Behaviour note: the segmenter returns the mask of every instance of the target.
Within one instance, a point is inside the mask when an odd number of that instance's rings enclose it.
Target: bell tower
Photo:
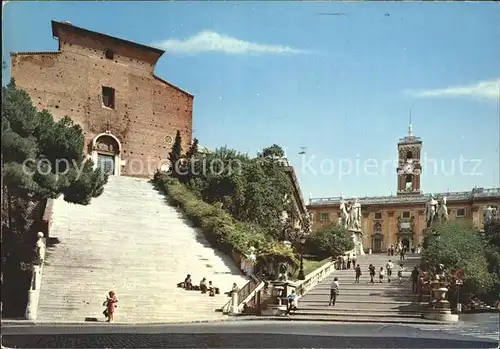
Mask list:
[[[398,182],[397,187],[397,195],[421,195],[421,160],[422,142],[420,138],[415,136],[412,134],[411,111],[410,109],[410,118],[409,122],[408,133],[405,137],[400,139],[398,143],[398,159],[397,178]]]

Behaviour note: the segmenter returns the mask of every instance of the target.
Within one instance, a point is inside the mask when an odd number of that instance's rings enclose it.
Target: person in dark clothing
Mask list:
[[[375,267],[371,264],[370,263],[368,270],[369,268],[370,279],[370,283],[374,284],[374,278],[376,274],[376,272]]]
[[[415,266],[411,273],[412,287],[412,289],[414,293],[418,293],[418,287],[419,273],[418,268],[419,267]]]
[[[355,283],[359,283],[360,279],[360,277],[362,274],[361,269],[359,264],[358,263],[355,269]]]
[[[354,271],[356,267],[356,260],[357,262],[356,257],[353,257],[352,262],[352,266]]]
[[[402,248],[400,252],[400,260],[405,260],[405,252],[406,254],[405,248]]]

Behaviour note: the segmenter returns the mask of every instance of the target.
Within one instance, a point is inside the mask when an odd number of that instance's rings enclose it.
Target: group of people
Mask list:
[[[383,283],[385,278],[387,277],[387,282],[390,284],[395,266],[391,260],[388,260],[385,266],[385,268],[381,266],[378,272],[379,278],[379,283]],[[329,306],[334,306],[338,297],[340,288],[338,279],[339,278],[335,277],[331,285],[330,291],[330,297]],[[412,289],[413,294],[419,292],[419,277],[420,273],[418,268],[419,267],[415,266],[411,273]],[[374,265],[370,263],[368,270],[370,277],[370,283],[375,283],[376,269]],[[360,278],[362,274],[361,266],[358,264],[354,267],[355,275],[355,283],[360,283]],[[403,273],[405,269],[403,264],[400,264],[397,271],[397,277],[400,284],[403,282]]]
[[[393,257],[395,253],[399,254],[400,258],[400,260],[404,260],[406,255],[409,251],[410,250],[414,255],[415,251],[418,254],[422,253],[421,252],[421,248],[419,244],[416,248],[413,245],[411,249],[410,249],[405,246],[400,242],[399,243],[395,249],[394,245],[390,245],[387,251],[388,255]]]
[[[208,291],[208,295],[212,297],[219,293],[218,288],[213,285],[212,281],[208,281],[208,285],[205,277],[203,277],[198,286],[194,285],[193,284],[192,279],[190,274],[187,274],[186,279],[185,277],[184,282],[178,284],[179,287],[182,287],[187,290],[194,290],[201,291],[202,294],[206,294]]]

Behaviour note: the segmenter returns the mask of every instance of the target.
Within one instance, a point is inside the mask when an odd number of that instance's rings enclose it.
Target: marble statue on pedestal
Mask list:
[[[341,200],[340,208],[339,221],[339,225],[343,227],[344,229],[348,229],[349,221],[349,214],[348,214],[344,200]]]
[[[442,198],[440,201],[440,202],[437,214],[438,217],[440,222],[445,222],[449,221],[449,217],[447,208],[446,203],[447,198],[446,197],[442,197]]]
[[[431,227],[435,220],[436,219],[438,202],[434,197],[435,196],[431,194],[430,198],[429,199],[426,204],[425,209],[426,225],[428,228]]]
[[[347,204],[342,199],[340,206],[340,212],[339,223],[343,228],[348,230],[352,234],[352,238],[354,245],[354,253],[357,255],[365,255],[362,241],[361,220],[362,216],[361,211],[361,205],[358,198],[354,198],[354,203],[351,199]]]
[[[354,203],[350,203],[349,216],[348,225],[348,229],[354,231],[361,231],[361,205],[358,198],[355,198]]]
[[[44,260],[45,255],[46,245],[44,235],[42,232],[38,232],[37,235],[38,238],[35,247],[36,251],[37,263],[38,265],[42,265]]]

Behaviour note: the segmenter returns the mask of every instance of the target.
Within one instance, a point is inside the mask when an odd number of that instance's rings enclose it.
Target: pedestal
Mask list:
[[[232,292],[231,299],[231,303],[230,312],[229,310],[230,315],[236,315],[239,313],[238,304],[238,293],[236,292]]]
[[[423,318],[427,319],[440,321],[445,322],[458,322],[459,318],[458,314],[452,314],[450,305],[446,298],[446,294],[449,290],[445,287],[441,287],[433,290],[434,294],[435,300],[430,302],[428,310],[422,314]]]
[[[362,235],[363,235],[361,231],[359,230],[348,230],[351,234],[354,244],[354,252],[356,256],[365,255],[363,244]]]

